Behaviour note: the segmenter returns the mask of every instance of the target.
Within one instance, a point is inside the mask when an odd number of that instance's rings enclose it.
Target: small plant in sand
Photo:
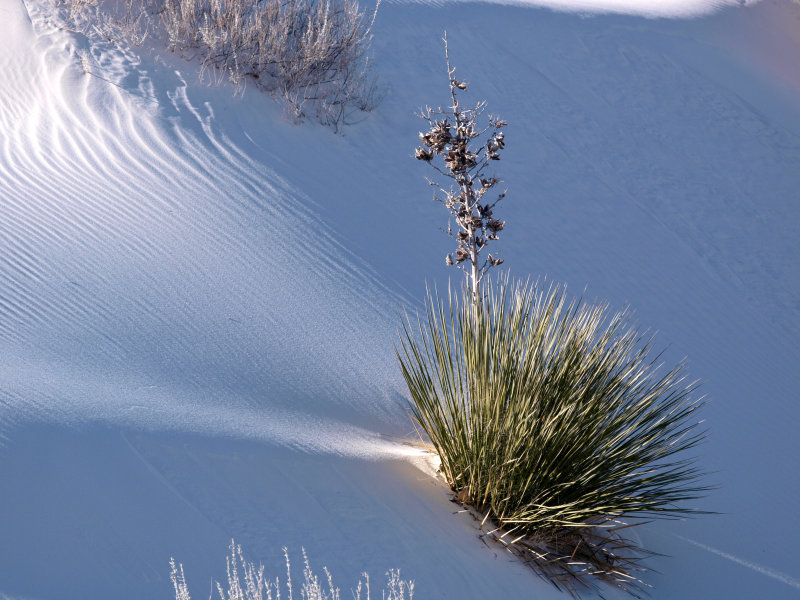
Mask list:
[[[286,572],[286,580],[282,586],[279,576],[268,580],[263,564],[258,566],[246,560],[241,547],[232,540],[230,546],[230,555],[226,558],[227,574],[227,587],[216,581],[216,589],[220,600],[281,600],[281,588],[285,589],[286,599],[294,600],[295,589],[293,584],[291,565],[287,548],[283,548]],[[303,551],[303,578],[299,589],[300,597],[304,600],[340,600],[340,589],[334,586],[332,576],[327,568],[322,568],[325,576],[322,581],[312,570],[304,548]],[[387,583],[384,589],[380,591],[382,600],[413,600],[414,582],[400,579],[400,570],[391,569],[386,573]],[[192,600],[182,564],[177,564],[172,557],[170,563],[171,572],[170,576],[175,594],[175,600]],[[371,600],[370,577],[364,572],[356,587],[351,594],[354,600]]]

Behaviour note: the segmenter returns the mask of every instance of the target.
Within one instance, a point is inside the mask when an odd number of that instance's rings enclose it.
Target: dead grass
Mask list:
[[[53,0],[62,8],[65,21],[73,28],[84,33],[137,46],[149,39],[159,40],[171,50],[200,61],[202,70],[212,69],[239,87],[249,83],[269,93],[283,104],[289,117],[297,121],[310,117],[337,131],[375,109],[382,97],[372,66],[370,51],[373,24],[380,3],[371,11],[361,10],[357,0]]]

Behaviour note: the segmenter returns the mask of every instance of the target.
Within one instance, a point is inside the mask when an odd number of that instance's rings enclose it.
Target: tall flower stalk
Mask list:
[[[499,160],[505,145],[504,128],[508,123],[490,115],[487,124],[481,126],[480,121],[487,105],[483,100],[471,108],[463,107],[458,95],[467,90],[467,84],[455,78],[455,68],[451,64],[446,33],[444,42],[451,103],[450,107],[434,109],[427,107],[418,115],[428,123],[428,132],[420,132],[421,145],[415,150],[415,157],[427,163],[450,184],[447,188],[437,181],[427,180],[436,189],[434,200],[442,203],[449,211],[452,219],[448,224],[447,232],[456,242],[456,251],[445,256],[446,265],[458,265],[466,274],[474,301],[479,300],[481,283],[488,269],[503,263],[503,259],[484,252],[492,241],[499,239],[499,235],[506,223],[494,217],[495,206],[505,195],[505,191],[495,195],[491,193],[500,180],[489,174],[490,163]]]

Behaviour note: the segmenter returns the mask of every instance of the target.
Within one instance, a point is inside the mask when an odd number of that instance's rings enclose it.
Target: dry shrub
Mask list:
[[[227,574],[227,587],[217,581],[216,588],[220,600],[280,600],[283,586],[288,600],[294,600],[294,590],[291,565],[287,548],[283,548],[285,560],[286,578],[282,587],[280,577],[267,578],[263,564],[258,566],[246,560],[241,547],[232,540],[230,546],[230,555],[226,558]],[[340,590],[334,585],[332,576],[327,568],[323,568],[325,576],[323,580],[313,573],[306,553],[303,548],[303,579],[300,585],[300,595],[305,600],[340,600]],[[392,569],[386,573],[387,583],[381,594],[382,600],[414,600],[414,582],[400,579],[400,570]],[[173,586],[176,600],[191,600],[189,591],[182,564],[176,564],[174,557],[170,562],[171,571],[170,576]],[[351,596],[356,600],[371,600],[370,577],[364,572]]]
[[[360,8],[357,0],[121,0],[56,0],[65,10],[65,20],[76,29],[139,45],[151,34],[164,38],[169,49],[200,59],[204,68],[218,69],[238,86],[249,80],[281,101],[292,118],[298,121],[310,116],[336,131],[358,119],[356,115],[373,111],[381,99],[369,54],[373,26],[379,5],[370,13]]]

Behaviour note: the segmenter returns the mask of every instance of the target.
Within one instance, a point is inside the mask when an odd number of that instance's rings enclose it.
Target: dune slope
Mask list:
[[[314,124],[292,125],[271,99],[251,88],[241,93],[199,81],[195,66],[152,45],[126,51],[60,29],[43,0],[5,0],[0,7],[0,583],[0,599],[169,597],[168,558],[184,562],[194,597],[205,597],[210,577],[223,578],[226,545],[233,536],[253,559],[281,574],[281,549],[306,547],[314,565],[327,564],[345,595],[363,569],[377,579],[391,566],[417,581],[417,598],[563,597],[499,550],[482,544],[471,521],[420,465],[420,451],[404,442],[413,437],[393,348],[401,311],[419,306],[426,282],[447,285],[445,219],[442,207],[430,202],[424,167],[412,159],[420,106],[447,102],[441,34],[447,28],[453,59],[472,96],[509,121],[507,150],[497,169],[510,191],[499,210],[509,226],[498,247],[514,274],[566,282],[574,293],[633,307],[642,326],[657,329],[669,363],[686,356],[711,401],[703,411],[712,435],[698,453],[719,489],[698,506],[723,514],[637,528],[644,546],[670,556],[651,559],[653,598],[748,597],[792,598],[800,595],[800,574],[790,547],[800,524],[794,508],[800,484],[794,431],[799,427],[800,297],[800,96],[793,71],[775,57],[800,53],[800,41],[789,26],[767,36],[767,24],[799,22],[800,6],[792,1],[674,3],[668,20],[647,2],[496,4],[474,3],[384,3],[376,24],[374,52],[388,94],[376,112],[338,137]]]

